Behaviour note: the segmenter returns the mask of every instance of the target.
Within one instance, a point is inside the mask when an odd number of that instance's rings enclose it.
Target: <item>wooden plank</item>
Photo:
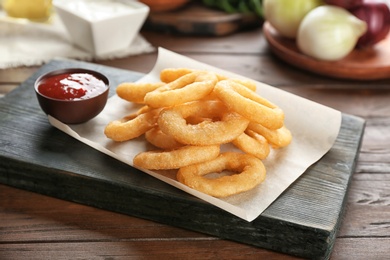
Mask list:
[[[147,219],[212,235],[218,237],[307,258],[327,258],[331,252],[344,208],[346,193],[354,169],[364,127],[364,121],[359,118],[344,114],[340,133],[334,146],[320,161],[312,166],[260,216],[250,223],[229,214],[222,210],[189,195],[150,176],[134,169],[79,142],[49,125],[46,116],[40,111],[32,85],[36,78],[44,72],[54,69],[77,66],[97,70],[107,75],[114,87],[120,82],[138,79],[142,74],[82,62],[62,61],[53,61],[44,66],[17,89],[0,101],[0,131],[5,134],[0,137],[0,182],[9,185],[67,200]]]
[[[259,253],[255,252],[253,248],[247,245],[242,245],[224,240],[212,240],[214,248],[210,248],[210,239],[200,240],[176,240],[162,239],[157,241],[141,240],[128,240],[112,242],[106,242],[101,246],[102,243],[93,241],[81,243],[77,241],[64,244],[55,243],[47,244],[41,243],[4,245],[0,243],[0,257],[3,256],[3,259],[19,259],[39,260],[44,259],[89,259],[93,258],[98,259],[192,259],[191,254],[196,251],[195,259],[213,259],[213,253],[218,255],[221,259],[229,259],[239,251],[240,253],[239,259],[275,259],[276,254],[270,251],[266,251]],[[292,260],[297,258],[285,255],[278,255],[285,260]],[[171,251],[166,249],[171,247]],[[6,250],[2,251],[4,247]]]
[[[0,84],[0,97],[6,96],[4,95],[8,93],[17,87],[19,85],[15,84]]]
[[[29,253],[31,257],[42,254],[42,248],[48,249],[43,254],[49,258],[55,258],[55,252],[51,250],[51,245],[65,241],[81,243],[92,241],[102,243],[113,241],[166,241],[171,240],[210,241],[214,243],[217,239],[206,237],[201,234],[183,229],[170,228],[160,224],[133,217],[112,213],[49,197],[0,185],[0,234],[0,241],[3,245],[16,244],[23,245],[33,243],[40,244],[37,248],[37,253],[33,248]],[[362,259],[369,255],[374,256],[378,259],[385,259],[388,249],[387,244],[389,242],[387,229],[389,225],[390,213],[388,197],[386,195],[390,181],[390,176],[383,174],[375,174],[354,174],[350,189],[346,214],[333,251],[331,259]],[[237,250],[252,251],[252,255],[260,259],[267,259],[267,252],[254,248],[239,246]],[[198,243],[192,247],[194,253],[204,250],[209,250],[209,255],[213,255],[214,250],[203,243]],[[0,251],[0,259],[18,259],[14,256],[20,257],[20,251],[6,252]],[[218,242],[221,249],[227,246],[237,246]],[[240,255],[231,252],[230,260]],[[366,199],[365,194],[370,194],[370,199]],[[106,254],[115,254],[108,249]],[[382,201],[383,205],[378,205],[377,201]],[[128,242],[127,247],[133,246]],[[275,255],[272,259],[279,259]],[[286,258],[280,255],[281,260]],[[220,255],[220,251],[214,254]],[[146,256],[140,254],[140,258]],[[85,257],[90,258],[93,254]],[[22,250],[23,246],[17,250]]]
[[[388,229],[390,228],[390,198],[389,194],[390,180],[390,175],[385,173],[376,172],[364,173],[356,173],[353,178],[350,188],[350,194],[348,198],[347,205],[348,210],[345,215],[342,228],[340,229],[339,236],[344,238],[363,237],[367,238],[370,237],[388,237],[389,235]]]
[[[31,66],[33,67],[22,67],[5,69],[1,69],[0,72],[0,78],[2,83],[16,83],[18,84],[26,80],[35,72],[36,72],[39,67],[35,66]]]
[[[229,71],[236,73],[241,75],[276,87],[303,88],[310,88],[314,91],[322,90],[337,91],[345,89],[350,91],[360,89],[368,91],[371,90],[382,89],[385,91],[389,91],[390,80],[381,80],[370,82],[343,81],[323,76],[319,76],[309,72],[292,67],[276,58],[271,55],[255,55],[252,53],[241,53],[236,50],[232,51],[227,46],[223,46],[223,42],[218,42],[215,48],[219,47],[224,50],[219,53],[211,53],[201,54],[187,50],[182,50],[178,47],[169,49],[204,63]],[[152,63],[157,57],[157,53],[153,53],[145,56],[132,57],[131,63],[127,59],[99,61],[95,61],[101,65],[114,66],[122,69],[133,70],[145,73],[149,72],[153,67]],[[168,39],[175,40],[180,44],[181,39],[175,39],[168,36],[163,36]],[[232,56],[236,56],[233,61],[232,63]],[[184,43],[189,44],[186,39]],[[241,46],[244,49],[246,45]]]
[[[229,35],[229,42],[226,37],[202,37],[202,41],[199,41],[199,36],[191,36],[181,37],[169,34],[163,34],[164,41],[161,41],[161,33],[155,33],[146,31],[142,31],[142,35],[154,46],[160,46],[167,49],[173,50],[178,53],[189,53],[198,54],[202,53],[207,54],[228,54],[233,55],[238,54],[247,55],[251,55],[258,58],[262,55],[269,55],[266,40],[261,35],[262,31],[260,27],[259,29],[239,32]]]
[[[340,238],[336,245],[335,252],[332,256],[332,259],[352,259],[356,260],[375,259],[389,259],[389,250],[390,238],[373,237],[367,238],[354,237],[350,238]],[[370,252],[369,254],[366,252]]]
[[[175,254],[170,259],[189,259],[193,255],[208,259],[217,256],[222,259],[241,259],[244,254],[247,259],[298,259],[289,256],[243,244],[220,239],[216,237],[212,237],[199,233],[146,220],[82,205],[6,186],[0,184],[0,198],[6,198],[0,200],[0,226],[0,259],[59,259],[58,250],[64,255],[66,259],[74,259],[78,258],[87,259],[99,258],[103,254],[108,258],[120,259],[122,255],[127,260],[131,255],[133,259],[166,259],[168,255]],[[176,252],[175,246],[179,246],[186,251]],[[76,253],[72,247],[77,243],[79,249]],[[164,246],[158,246],[161,241]]]

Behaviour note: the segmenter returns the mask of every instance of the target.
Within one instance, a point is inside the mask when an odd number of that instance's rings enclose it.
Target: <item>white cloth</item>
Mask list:
[[[0,11],[0,69],[10,68],[22,66],[32,66],[41,65],[54,58],[67,58],[88,61],[93,60],[105,60],[125,57],[145,53],[149,53],[155,51],[154,47],[139,34],[127,49],[119,52],[115,52],[108,55],[96,56],[73,45],[69,35],[58,16],[54,13],[50,21],[46,23],[38,23],[22,21],[17,19],[8,18],[4,13]]]

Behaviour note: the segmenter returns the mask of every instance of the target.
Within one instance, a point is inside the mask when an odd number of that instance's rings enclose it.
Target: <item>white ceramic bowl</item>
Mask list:
[[[75,45],[95,55],[103,55],[122,50],[128,48],[139,32],[149,13],[149,7],[146,5],[137,1],[129,0],[55,0],[53,3],[55,9],[70,35]]]

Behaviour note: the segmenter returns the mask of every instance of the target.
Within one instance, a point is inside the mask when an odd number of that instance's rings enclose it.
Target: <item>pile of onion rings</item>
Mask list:
[[[185,68],[171,68],[160,71],[160,82],[150,83],[122,83],[117,88],[117,95],[124,100],[142,105],[138,111],[121,119],[115,119],[107,125],[104,131],[105,135],[114,141],[121,142],[144,137],[146,141],[155,146],[155,150],[142,152],[135,156],[133,160],[134,166],[150,170],[176,170],[178,181],[194,189],[215,197],[225,197],[244,192],[252,189],[264,181],[266,174],[266,170],[262,161],[267,158],[272,149],[278,149],[289,145],[292,140],[292,135],[284,123],[284,112],[278,106],[256,93],[256,83],[249,80],[231,78],[209,71],[196,70]],[[221,145],[232,144],[236,147],[238,151],[221,152]]]

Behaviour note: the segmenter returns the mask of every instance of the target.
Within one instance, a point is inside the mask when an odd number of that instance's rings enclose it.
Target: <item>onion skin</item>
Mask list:
[[[263,5],[264,17],[279,33],[281,35],[287,38],[296,39],[297,33],[300,23],[305,15],[310,11],[315,8],[323,4],[323,0],[263,0]]]
[[[325,3],[329,5],[333,5],[341,7],[348,10],[352,8],[356,7],[362,4],[363,4],[364,1],[362,0],[324,0]]]
[[[386,38],[390,30],[390,12],[389,8],[385,3],[377,2],[367,2],[350,10],[350,12],[360,19],[367,23],[367,30],[365,34],[360,37],[357,43],[357,47],[362,48],[367,48],[372,46]]]

